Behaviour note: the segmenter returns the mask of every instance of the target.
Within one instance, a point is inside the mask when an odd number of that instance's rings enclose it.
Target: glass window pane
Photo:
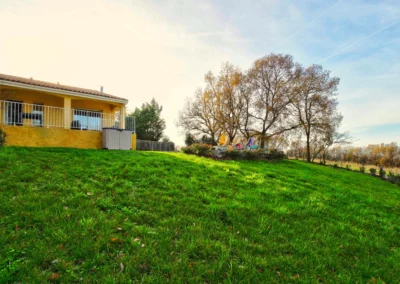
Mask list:
[[[42,126],[43,124],[43,105],[35,104],[32,108],[32,125],[35,126]]]
[[[96,112],[84,110],[74,110],[74,116],[72,128],[84,129],[91,130],[101,130],[102,126],[101,116],[102,112]]]

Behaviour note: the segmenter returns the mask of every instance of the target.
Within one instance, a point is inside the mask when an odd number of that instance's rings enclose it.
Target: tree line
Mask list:
[[[388,144],[381,143],[383,144],[370,145],[363,147],[341,146],[333,147],[326,152],[324,159],[337,162],[351,162],[363,165],[369,164],[370,165],[388,167],[400,167],[400,148],[397,143],[393,142]],[[306,150],[303,144],[299,147],[293,147],[287,152],[288,156],[300,159],[306,159]],[[324,158],[320,154],[317,158]]]
[[[228,62],[223,64],[218,75],[209,72],[204,75],[204,88],[198,88],[192,97],[188,98],[179,114],[177,124],[184,132],[196,137],[207,137],[215,146],[221,135],[225,134],[232,143],[236,137],[248,138],[255,137],[261,148],[266,148],[281,141],[288,141],[288,136],[299,137],[304,141],[306,148],[306,159],[310,162],[313,158],[313,147],[325,148],[333,145],[338,135],[338,130],[343,117],[338,111],[337,90],[340,80],[336,77],[331,77],[330,72],[319,65],[305,67],[294,61],[292,55],[276,54],[272,53],[254,61],[251,67],[244,71]]]

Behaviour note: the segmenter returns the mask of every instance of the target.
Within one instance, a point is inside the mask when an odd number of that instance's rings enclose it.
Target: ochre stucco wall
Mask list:
[[[74,148],[97,149],[102,149],[102,132],[96,131],[90,131],[72,130],[60,128],[46,128],[40,127],[18,126],[14,126],[0,125],[6,134],[6,145],[13,146],[43,147],[69,147]]]
[[[98,101],[92,100],[80,100],[72,99],[71,104],[72,108],[75,109],[81,109],[95,111],[100,111],[104,113],[110,114],[114,114],[118,107],[105,102]]]
[[[64,147],[90,149],[102,149],[102,132],[98,131],[88,131],[74,130],[59,128],[48,128],[24,126],[11,126],[0,124],[0,128],[7,134],[6,141],[6,145],[11,146],[43,147]],[[132,134],[132,150],[136,150],[136,134]]]
[[[0,98],[2,100],[12,100],[21,101],[28,104],[42,104],[46,106],[63,107],[64,101],[63,96],[54,94],[41,92],[37,91],[23,89],[19,88],[6,87],[2,88],[9,90],[9,95]]]

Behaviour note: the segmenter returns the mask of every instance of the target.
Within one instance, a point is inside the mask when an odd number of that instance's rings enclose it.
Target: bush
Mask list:
[[[386,172],[385,172],[383,167],[380,167],[379,171],[379,175],[381,178],[385,178],[386,174]]]
[[[0,147],[4,146],[6,138],[6,134],[0,127]]]
[[[247,150],[246,151],[242,151],[243,158],[246,160],[253,160],[260,159],[262,154],[261,155],[260,150],[253,151]]]
[[[388,177],[388,179],[390,182],[400,186],[400,175],[397,175],[392,172],[389,172]]]
[[[351,166],[350,165],[346,165],[346,170],[351,171]]]
[[[210,157],[217,159],[245,160],[279,160],[287,158],[284,152],[276,150],[271,150],[269,153],[262,149],[252,150],[238,150],[231,146],[225,147],[213,147],[209,145],[203,144],[193,144],[190,146],[181,148],[181,152],[188,154],[194,154],[194,155]]]
[[[204,156],[208,157],[212,155],[212,146],[205,144],[196,143],[189,146],[181,148],[181,151],[186,154],[192,154],[200,156]]]
[[[227,157],[233,160],[237,160],[241,158],[242,157],[242,153],[241,153],[242,151],[231,149],[229,149],[223,153],[225,157]]]
[[[212,146],[210,145],[198,143],[196,143],[191,145],[191,146],[194,150],[194,153],[199,156],[211,156],[212,152]]]
[[[183,147],[181,148],[181,152],[182,152],[186,154],[195,154],[194,151],[194,149],[190,146],[186,146],[188,147]]]
[[[267,155],[267,158],[272,160],[277,159],[275,160],[285,159],[287,158],[286,154],[282,151],[280,151],[276,149],[272,149]]]
[[[376,169],[374,168],[370,168],[370,171],[371,175],[376,175]]]
[[[360,168],[360,172],[363,173],[365,173],[365,169],[366,170],[364,166],[361,166]]]
[[[338,168],[339,167],[337,163],[333,164],[334,169],[335,168]]]

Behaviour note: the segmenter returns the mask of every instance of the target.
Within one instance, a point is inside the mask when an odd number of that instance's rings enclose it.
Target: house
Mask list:
[[[104,93],[103,88],[99,91],[40,81],[32,79],[0,74],[0,126],[7,135],[6,144],[16,146],[49,147],[64,147],[102,149],[102,134],[103,128],[119,128],[126,129],[126,115],[126,105],[129,100]],[[130,126],[132,133],[132,149],[136,149],[136,136],[134,132],[134,127]]]

